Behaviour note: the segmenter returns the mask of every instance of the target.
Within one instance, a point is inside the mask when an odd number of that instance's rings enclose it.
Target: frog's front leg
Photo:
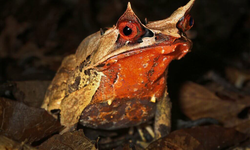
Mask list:
[[[152,130],[151,126],[148,126],[145,128],[149,133],[154,132],[154,134],[152,137],[154,138],[154,141],[159,139],[169,134],[171,129],[171,109],[172,105],[169,96],[168,98],[167,88],[164,93],[162,98],[157,102],[156,107],[155,117],[154,126],[154,131]],[[138,126],[138,130],[141,137],[143,141],[137,141],[138,144],[145,148],[146,147],[150,144],[148,143],[147,143],[142,132],[140,132],[140,128]],[[148,127],[150,128],[147,128]],[[150,130],[152,131],[149,131]]]
[[[53,115],[56,119],[58,115],[54,115],[55,114],[51,112],[55,112],[55,110],[60,110],[61,108],[61,102],[64,98],[66,96],[67,90],[66,92],[67,86],[67,82],[69,78],[75,67],[76,62],[75,55],[69,55],[63,59],[62,63],[56,74],[46,92],[46,94],[42,105],[41,108],[43,108]]]
[[[161,100],[157,103],[156,108],[155,119],[154,126],[155,136],[155,140],[156,140],[169,134],[169,133],[171,129],[171,112],[172,104],[169,97],[168,96],[167,90],[165,90],[165,92]]]
[[[166,85],[164,93],[161,99],[157,102],[156,107],[155,117],[154,128],[155,135],[154,139],[156,140],[169,134],[169,133],[171,129],[171,112],[172,104],[169,97],[168,98],[167,86],[168,85]],[[168,69],[166,69],[165,74],[166,79],[167,77]]]

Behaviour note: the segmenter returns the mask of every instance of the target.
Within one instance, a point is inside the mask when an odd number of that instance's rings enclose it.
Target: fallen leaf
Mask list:
[[[53,146],[53,150],[69,149],[72,150],[96,150],[95,146],[90,140],[85,137],[82,130],[78,130],[80,131],[69,132],[63,133],[65,134],[59,135],[60,134],[55,135],[43,143],[37,148],[40,150],[48,150],[52,148]]]
[[[174,144],[171,140],[167,139],[164,137],[150,144],[146,149],[147,150],[183,150],[181,147],[176,144]],[[204,149],[199,149],[202,150]]]
[[[179,99],[181,108],[183,113],[192,120],[196,120],[202,118],[213,118],[217,120],[221,123],[226,127],[233,127],[249,120],[250,118],[239,118],[239,114],[245,108],[250,106],[250,97],[245,95],[246,96],[240,96],[236,94],[229,94],[222,91],[224,90],[215,90],[211,91],[205,87],[192,82],[187,82],[182,86]]]
[[[244,134],[239,132],[232,128],[225,128],[218,126],[212,125],[210,126],[202,126],[189,129],[183,129],[177,130],[171,133],[167,136],[156,141],[149,145],[150,146],[146,149],[149,150],[166,150],[164,149],[171,150],[208,150],[223,149],[228,147],[233,146],[245,140],[248,137]]]
[[[3,150],[36,150],[36,148],[34,148],[23,143],[19,143],[14,141],[13,140],[6,137],[2,135],[0,135],[0,149]]]
[[[16,99],[21,102],[29,106],[34,107],[40,108],[41,105],[44,99],[44,98],[47,88],[49,85],[51,81],[19,81],[15,82],[12,82],[12,84],[14,84],[13,94]]]
[[[250,134],[250,120],[248,120],[244,122],[240,124],[238,124],[235,128],[236,130],[246,134]]]
[[[134,145],[130,143],[126,143],[121,145],[118,147],[112,149],[115,150],[122,150],[120,149],[125,150],[144,150],[144,149],[136,145]]]
[[[226,67],[225,72],[225,74],[228,80],[236,87],[244,90],[246,87],[243,86],[247,84],[246,83],[250,81],[250,71],[246,69],[242,69],[231,67]],[[248,93],[250,92],[248,89]],[[247,89],[246,90],[247,92]]]
[[[24,141],[27,143],[31,143],[35,141],[37,141],[54,133],[59,132],[62,128],[62,127],[59,122],[54,118],[46,111],[44,109],[38,108],[29,107],[22,103],[11,100],[4,98],[0,98],[0,127],[1,133],[10,138],[19,142]]]

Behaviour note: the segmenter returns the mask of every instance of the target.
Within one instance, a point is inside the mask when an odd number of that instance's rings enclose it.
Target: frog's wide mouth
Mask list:
[[[114,63],[118,62],[118,60],[131,56],[136,55],[142,53],[146,51],[150,51],[150,49],[153,53],[157,53],[160,55],[170,55],[174,56],[175,59],[179,59],[183,57],[187,53],[189,52],[192,46],[192,42],[188,39],[181,38],[176,40],[172,43],[171,45],[169,41],[164,41],[160,43],[154,44],[150,46],[147,46],[133,49],[125,51],[125,52],[118,53],[114,55],[109,55],[101,59],[106,61],[101,61],[94,66],[97,67],[107,67]]]

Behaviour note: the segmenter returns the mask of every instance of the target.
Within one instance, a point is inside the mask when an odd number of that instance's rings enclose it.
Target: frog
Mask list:
[[[136,126],[146,122],[154,118],[154,128],[157,139],[169,132],[171,125],[171,103],[168,97],[167,86],[167,77],[168,67],[171,61],[176,59],[180,59],[186,55],[192,48],[192,41],[187,37],[186,32],[193,26],[194,22],[189,12],[196,0],[190,0],[187,4],[179,8],[171,15],[167,18],[162,20],[141,22],[132,9],[129,2],[126,10],[118,20],[116,24],[111,27],[99,31],[90,35],[83,40],[78,47],[75,53],[68,56],[63,59],[62,63],[47,90],[43,103],[41,107],[46,110],[56,118],[60,120],[61,124],[65,127],[64,132],[75,130],[78,124],[95,129],[99,129],[112,130]]]

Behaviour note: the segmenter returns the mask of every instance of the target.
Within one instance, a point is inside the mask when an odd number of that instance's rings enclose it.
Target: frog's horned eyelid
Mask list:
[[[128,9],[133,9],[131,7],[131,3],[129,2],[128,1],[127,8]]]
[[[163,30],[171,28],[175,28],[176,25],[182,17],[186,15],[191,9],[195,1],[196,0],[190,0],[187,4],[181,7],[180,7],[171,14],[170,17],[166,18],[166,19],[150,22],[146,25],[149,28],[159,30]]]

